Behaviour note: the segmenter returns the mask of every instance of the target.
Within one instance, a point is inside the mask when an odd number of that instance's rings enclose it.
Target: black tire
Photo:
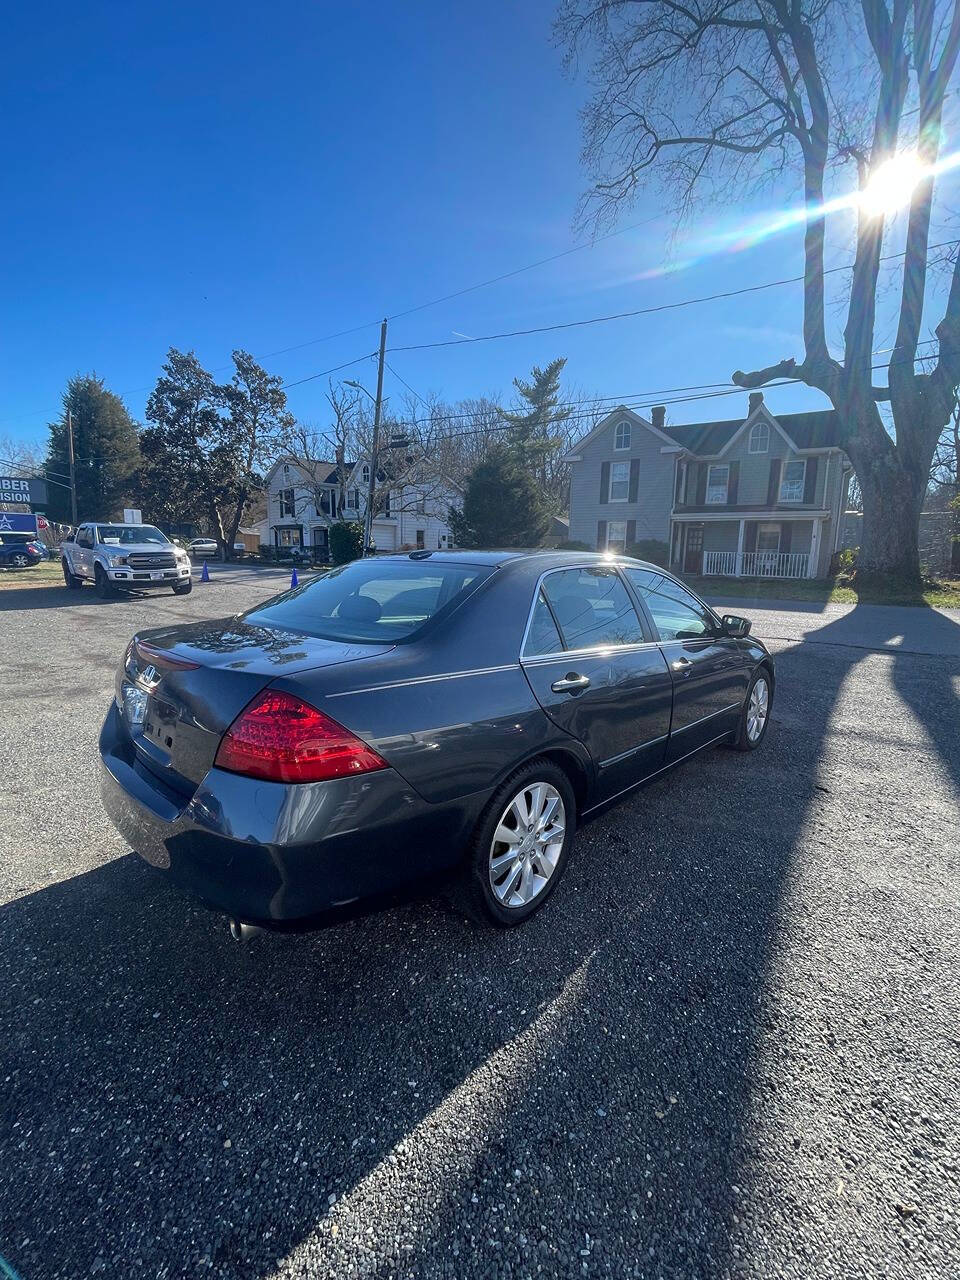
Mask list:
[[[101,565],[98,562],[95,566],[95,585],[98,595],[103,599],[111,599],[115,594],[115,590],[106,575]]]
[[[501,927],[510,927],[520,924],[542,907],[561,879],[567,863],[576,828],[576,798],[568,776],[559,766],[548,760],[534,760],[515,771],[497,790],[485,809],[471,837],[461,878],[454,891],[454,904],[464,914],[476,921]],[[521,905],[510,905],[499,899],[491,882],[491,860],[493,856],[495,833],[513,799],[538,784],[544,784],[559,795],[563,808],[563,834],[561,847],[555,858],[552,870],[546,878],[539,874],[545,864],[540,861],[541,851],[536,850],[535,835],[527,836],[518,825],[518,834],[532,842],[533,852],[515,860],[523,862],[517,886],[523,885],[526,875],[531,885],[539,878],[546,881],[530,900]],[[510,856],[506,851],[500,857]]]
[[[79,590],[83,585],[83,579],[73,574],[70,570],[66,559],[62,559],[61,564],[66,587],[72,590]]]
[[[192,580],[188,578],[185,582],[177,584],[173,586],[173,591],[175,595],[184,595],[189,594],[192,590]]]
[[[774,681],[771,673],[767,667],[761,666],[754,672],[742,708],[737,732],[733,742],[735,749],[742,751],[754,751],[762,744],[769,726],[774,698]],[[751,703],[757,688],[762,683],[766,690],[765,710],[758,733],[752,728]]]

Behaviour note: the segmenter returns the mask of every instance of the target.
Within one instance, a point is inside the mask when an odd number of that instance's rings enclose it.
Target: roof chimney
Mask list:
[[[748,405],[748,416],[754,412],[763,402],[764,399],[762,391],[754,391],[749,394]]]
[[[651,412],[651,419],[653,427],[658,430],[663,430],[665,422],[665,405],[657,405],[652,407]]]

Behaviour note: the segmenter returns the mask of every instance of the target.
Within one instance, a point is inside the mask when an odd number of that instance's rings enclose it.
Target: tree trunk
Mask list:
[[[850,450],[863,496],[863,516],[861,546],[858,561],[858,578],[899,579],[916,583],[920,578],[919,541],[919,517],[926,486],[907,471],[891,449],[888,454],[867,459],[852,456],[861,450]]]

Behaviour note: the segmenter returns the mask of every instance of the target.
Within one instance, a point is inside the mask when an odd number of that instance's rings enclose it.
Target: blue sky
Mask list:
[[[565,76],[551,38],[552,0],[488,0],[484,5],[410,4],[97,4],[16,6],[7,15],[0,81],[5,139],[6,198],[0,211],[5,263],[0,361],[0,434],[42,440],[67,376],[95,369],[139,417],[168,347],[194,348],[208,368],[222,369],[236,345],[261,356],[393,313],[567,248],[576,241],[571,219],[583,184],[578,116],[588,85]],[[508,389],[512,378],[557,355],[568,356],[567,384],[601,395],[644,396],[669,387],[723,381],[734,370],[798,354],[799,287],[789,286],[745,298],[552,335],[389,356],[390,364],[418,391],[458,397]],[[797,232],[737,254],[717,255],[662,279],[636,278],[677,256],[670,198],[650,193],[623,221],[647,225],[522,276],[392,323],[391,347],[539,325],[667,302],[799,273],[802,268]],[[375,322],[367,330],[265,359],[266,366],[292,382],[371,350],[378,341]],[[303,418],[323,424],[325,379],[290,390],[291,407]],[[672,421],[736,415],[746,397],[672,406]],[[785,411],[821,403],[815,393],[793,388],[767,394],[770,405]],[[372,362],[344,372],[374,385]],[[716,213],[726,227],[746,210]],[[387,392],[403,391],[388,373]],[[690,231],[716,230],[709,219]]]

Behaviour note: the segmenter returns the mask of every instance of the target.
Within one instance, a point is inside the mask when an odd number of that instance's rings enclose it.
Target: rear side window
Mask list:
[[[657,573],[639,569],[626,569],[628,577],[641,596],[657,627],[662,641],[695,639],[716,633],[716,625],[712,613],[676,582]]]
[[[552,615],[541,589],[538,593],[523,651],[525,657],[539,656],[561,652],[563,648],[563,643]]]
[[[276,626],[325,639],[362,643],[388,643],[411,639],[431,620],[453,609],[489,575],[491,569],[477,565],[379,561],[372,559],[351,563],[277,597],[244,615],[245,620],[256,625]]]
[[[619,576],[615,569],[602,567],[582,567],[547,574],[542,589],[560,629],[565,649],[575,649],[643,643],[645,639],[637,613]]]

